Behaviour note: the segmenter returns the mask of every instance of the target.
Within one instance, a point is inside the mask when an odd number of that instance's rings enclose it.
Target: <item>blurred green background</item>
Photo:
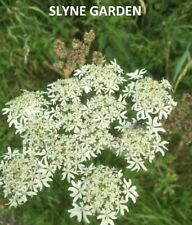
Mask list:
[[[48,83],[58,79],[62,76],[51,69],[51,65],[56,61],[56,56],[53,50],[53,42],[57,39],[61,39],[69,46],[73,37],[81,38],[84,32],[93,29],[97,35],[91,50],[97,50],[102,52],[108,61],[115,58],[126,72],[145,67],[156,80],[164,77],[170,81],[174,88],[174,95],[182,112],[182,94],[187,93],[192,93],[192,73],[191,69],[192,33],[192,0],[163,0],[159,1],[151,0],[133,1],[123,0],[89,1],[67,1],[9,0],[0,0],[0,108],[2,109],[7,101],[19,95],[21,89],[36,90],[44,90]],[[171,130],[166,138],[170,141],[169,150],[164,158],[158,157],[153,164],[148,166],[148,172],[141,172],[137,174],[128,172],[138,188],[140,197],[135,205],[130,205],[130,212],[125,216],[117,220],[116,225],[192,225],[192,149],[191,142],[187,143],[183,137],[187,134],[192,133],[192,126],[186,129]],[[70,207],[71,201],[67,192],[68,185],[60,180],[60,175],[56,174],[53,184],[23,206],[13,209],[7,207],[1,191],[0,198],[0,225],[71,225],[80,224],[74,219],[70,219],[67,212]],[[91,6],[92,4],[113,5],[127,5],[142,4],[146,10],[146,14],[140,17],[48,17],[48,6],[60,4],[83,5]],[[19,147],[20,141],[13,129],[9,129],[5,117],[0,116],[0,154],[4,153],[8,146]],[[110,163],[113,155],[106,155],[100,159],[103,164]],[[185,117],[185,121],[191,120],[192,111],[190,106]],[[92,220],[91,225],[99,224],[96,220]],[[181,117],[179,123],[182,128],[183,121]],[[120,161],[116,161],[117,166],[121,165]]]

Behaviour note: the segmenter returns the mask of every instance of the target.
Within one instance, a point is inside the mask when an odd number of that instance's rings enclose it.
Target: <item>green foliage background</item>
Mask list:
[[[0,109],[9,100],[19,95],[21,89],[37,90],[45,88],[47,84],[61,77],[50,68],[56,58],[53,52],[53,41],[58,38],[64,41],[69,45],[73,37],[82,37],[83,33],[91,28],[95,31],[97,37],[92,49],[102,51],[108,60],[116,58],[118,62],[125,70],[129,71],[145,67],[157,80],[165,76],[175,87],[175,98],[179,100],[182,93],[187,92],[191,93],[192,88],[191,61],[192,37],[192,0],[164,0],[160,1],[150,0],[142,0],[147,10],[145,15],[139,17],[49,17],[48,10],[49,5],[68,4],[85,5],[90,6],[100,1],[62,1],[52,0],[48,1],[28,0],[0,0]],[[136,174],[127,172],[137,185],[140,196],[136,205],[130,205],[130,213],[118,220],[116,225],[192,225],[192,149],[182,141],[182,133],[177,137],[166,137],[171,141],[169,151],[164,158],[159,157],[154,164],[148,166],[148,172]],[[17,209],[8,209],[2,196],[0,200],[0,225],[71,225],[80,224],[74,219],[70,219],[67,212],[70,207],[71,202],[67,192],[68,185],[60,180],[60,175],[56,174],[55,180],[50,189],[46,189],[37,197]],[[20,141],[15,135],[13,129],[9,129],[4,117],[0,116],[0,154],[6,151],[7,146],[20,146]],[[99,4],[106,5],[125,5],[138,4],[142,1],[114,0],[104,0]],[[98,159],[104,164],[110,163],[114,159],[112,155],[108,154]],[[30,49],[29,56],[25,55],[27,45]],[[121,162],[116,159],[115,166],[121,166]],[[96,220],[92,220],[91,225],[98,224]]]

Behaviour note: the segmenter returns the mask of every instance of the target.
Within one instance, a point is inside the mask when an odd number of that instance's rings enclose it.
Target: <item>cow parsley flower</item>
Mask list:
[[[48,85],[47,92],[47,94],[53,104],[60,103],[60,104],[65,106],[66,104],[71,102],[71,101],[75,103],[79,102],[79,95],[80,97],[82,93],[82,89],[80,88],[78,79],[74,77],[70,78],[72,79],[60,79]]]
[[[117,62],[115,58],[114,60],[110,61],[110,65],[109,66],[114,70],[112,71],[116,72],[120,74],[123,74],[123,70],[122,69]]]
[[[127,168],[132,170],[134,171],[135,170],[139,171],[140,169],[147,170],[146,165],[145,167],[144,161],[147,160],[150,162],[155,158],[156,148],[160,147],[158,146],[156,141],[156,137],[153,132],[147,128],[137,127],[139,128],[135,128],[129,123],[126,125],[124,125],[124,128],[120,130],[121,137],[117,139],[118,138],[114,138],[114,141],[113,141],[111,146],[112,150],[117,156],[121,156],[125,158],[127,162]],[[113,145],[115,141],[116,145]],[[154,143],[156,143],[155,147]]]
[[[119,85],[123,83],[124,79],[122,75],[122,70],[118,67],[113,64],[97,65],[91,64],[85,72],[84,75],[80,81],[80,85],[86,93],[93,91],[97,94],[100,94],[111,95],[117,91],[119,90]]]
[[[73,202],[73,207],[75,207],[67,211],[69,212],[71,217],[77,216],[75,217],[77,217],[77,221],[80,222],[83,220],[84,221],[87,223],[89,223],[90,222],[88,218],[88,216],[92,215],[91,210],[90,212],[90,207],[86,205],[84,206],[82,202],[78,205],[74,203]]]
[[[8,102],[3,110],[3,114],[7,115],[9,126],[14,125],[16,133],[20,135],[22,148],[13,150],[9,146],[7,152],[2,157],[0,164],[0,184],[4,194],[9,200],[9,205],[15,207],[26,202],[31,197],[36,195],[45,187],[49,187],[55,172],[60,171],[62,176],[62,180],[66,180],[70,186],[68,190],[73,201],[72,207],[69,211],[71,217],[77,217],[78,222],[83,221],[88,223],[91,216],[97,218],[101,225],[113,225],[117,218],[129,211],[128,206],[130,201],[135,203],[138,195],[135,187],[130,179],[126,179],[121,170],[101,165],[96,166],[92,163],[94,158],[98,157],[104,151],[111,151],[118,157],[123,157],[127,161],[126,169],[134,171],[147,170],[147,162],[151,163],[159,152],[164,156],[168,142],[162,139],[162,135],[165,131],[162,125],[162,119],[166,119],[176,104],[171,95],[171,84],[165,79],[159,82],[145,76],[146,69],[138,69],[134,72],[125,74],[115,59],[109,63],[97,65],[93,64],[85,65],[74,72],[74,76],[67,79],[60,79],[48,85],[45,92],[33,92],[25,91],[18,97]]]
[[[26,123],[24,132],[22,132],[21,136],[23,140],[23,145],[28,148],[33,149],[34,152],[42,152],[43,149],[46,149],[46,146],[51,146],[53,147],[57,139],[58,135],[58,130],[56,122],[49,116],[46,116],[43,112],[42,114],[38,114]]]
[[[4,115],[7,114],[8,118],[7,120],[10,126],[14,125],[15,127],[19,127],[24,124],[34,115],[38,113],[43,111],[43,110],[47,105],[48,103],[43,96],[43,94],[39,92],[31,92],[24,90],[21,96],[15,98],[7,103],[6,102],[6,107],[2,110]]]
[[[165,130],[162,126],[161,122],[158,121],[158,117],[154,117],[154,118],[149,117],[147,123],[146,121],[147,127],[148,128],[150,133],[155,135],[157,139],[159,137],[160,137],[159,131],[160,132],[165,132]]]
[[[80,79],[83,77],[89,68],[89,65],[85,65],[80,68],[82,69],[78,69],[74,71],[74,76],[79,78]]]
[[[136,187],[132,185],[130,178],[128,181],[124,178],[121,170],[119,171],[114,168],[107,167],[102,165],[97,167],[90,166],[88,173],[82,175],[81,179],[76,181],[71,182],[72,186],[68,189],[71,193],[70,196],[73,197],[73,203],[74,209],[69,210],[71,217],[77,216],[79,222],[83,220],[86,222],[88,220],[87,216],[89,215],[96,216],[100,221],[101,219],[101,224],[114,224],[113,220],[117,219],[118,214],[124,215],[124,211],[128,211],[127,203],[130,199],[134,204],[138,196],[136,191]],[[83,213],[85,218],[82,217]]]
[[[129,96],[133,102],[133,104],[132,109],[136,111],[137,113],[137,119],[145,119],[151,117],[152,115],[156,115],[160,119],[167,118],[168,115],[176,105],[176,103],[172,98],[170,94],[170,87],[168,83],[164,79],[160,82],[156,81],[149,77],[145,77],[132,82],[128,84],[127,88],[124,89],[124,95],[125,97]]]
[[[138,69],[133,72],[125,74],[129,77],[130,80],[136,80],[144,77],[142,76],[147,72],[144,68],[140,70]]]
[[[2,175],[0,178],[0,184],[4,190],[3,190],[5,197],[9,197],[9,205],[15,207],[26,202],[28,198],[38,194],[36,193],[40,191],[44,187],[42,186],[49,187],[49,183],[52,179],[55,168],[51,168],[51,172],[48,172],[46,163],[40,162],[35,156],[25,155],[16,150],[11,151],[10,147],[8,152],[4,157],[0,164],[0,171]]]

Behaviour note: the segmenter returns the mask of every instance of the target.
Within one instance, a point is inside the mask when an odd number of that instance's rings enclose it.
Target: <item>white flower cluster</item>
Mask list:
[[[127,163],[127,168],[132,170],[133,171],[139,171],[140,169],[147,170],[146,166],[144,165],[144,161],[148,160],[150,163],[155,157],[155,153],[160,152],[163,156],[164,154],[164,150],[167,150],[166,144],[169,142],[165,141],[161,140],[161,139],[158,132],[160,131],[164,131],[164,129],[162,128],[147,127],[147,128],[140,127],[140,125],[137,125],[138,121],[134,121],[132,124],[130,123],[123,124],[123,128],[121,127],[116,127],[121,129],[121,138],[115,138],[113,142],[112,143],[111,148],[115,152],[117,156],[122,156],[126,159]],[[146,122],[146,124],[150,124],[150,122]],[[158,134],[158,136],[155,135]],[[159,129],[157,130],[154,129]]]
[[[56,168],[53,165],[50,169],[47,162],[44,164],[35,157],[32,157],[31,155],[20,153],[17,149],[12,152],[10,148],[8,148],[8,152],[3,156],[3,159],[0,165],[0,169],[2,172],[2,176],[0,179],[0,184],[4,184],[4,196],[10,198],[9,205],[15,207],[19,204],[22,204],[26,202],[28,197],[36,195],[38,191],[42,190],[43,186],[49,187],[48,182],[52,181],[53,174]]]
[[[94,216],[101,221],[101,225],[113,225],[116,218],[128,210],[127,204],[130,198],[135,204],[138,194],[130,179],[126,180],[121,171],[102,165],[94,167],[93,160],[104,151],[111,151],[118,157],[124,158],[127,162],[127,168],[133,171],[146,170],[145,161],[152,162],[157,152],[164,154],[168,142],[162,140],[161,133],[166,131],[162,128],[161,119],[166,118],[176,104],[170,95],[171,85],[164,79],[159,82],[144,76],[145,70],[137,70],[132,73],[125,74],[115,60],[109,64],[101,65],[85,65],[80,69],[76,70],[73,77],[66,79],[62,79],[48,85],[46,92],[35,92],[23,91],[22,95],[7,103],[2,114],[7,114],[9,126],[14,126],[22,141],[23,148],[19,150],[12,150],[8,146],[8,151],[2,158],[0,165],[0,185],[3,189],[5,197],[9,197],[9,205],[15,207],[27,201],[29,197],[36,195],[44,186],[48,187],[56,170],[60,170],[62,174],[62,179],[66,179],[70,184],[70,195],[73,199],[73,208],[69,210],[71,217],[76,216],[79,221],[89,222],[88,216]]]
[[[7,107],[2,110],[4,114],[8,114],[8,118],[7,120],[10,126],[14,125],[18,133],[21,133],[23,126],[32,116],[44,111],[44,109],[48,104],[48,103],[44,98],[41,92],[31,92],[24,90],[22,95],[14,99],[7,103],[6,104]]]
[[[128,84],[124,91],[125,95],[129,96],[134,103],[132,107],[133,110],[137,111],[137,119],[144,119],[149,118],[152,116],[150,115],[157,116],[160,120],[163,118],[167,118],[168,115],[176,104],[169,93],[171,86],[168,81],[163,79],[161,82],[156,81],[149,77],[144,77],[146,78],[139,79],[140,77],[136,76],[137,80],[132,82]]]
[[[76,216],[79,222],[83,219],[89,223],[88,215],[89,216],[97,215],[97,219],[101,220],[101,225],[110,224],[114,224],[113,220],[117,219],[118,214],[124,215],[125,211],[128,211],[127,202],[131,199],[135,203],[138,196],[135,186],[132,186],[131,180],[127,181],[123,176],[122,170],[119,171],[114,168],[109,167],[101,165],[96,167],[92,165],[84,171],[82,178],[76,182],[72,181],[72,187],[68,188],[71,193],[70,195],[73,199],[73,208],[69,210],[71,217]]]

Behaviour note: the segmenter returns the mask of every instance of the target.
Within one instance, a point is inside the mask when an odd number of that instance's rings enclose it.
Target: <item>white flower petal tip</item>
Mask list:
[[[146,71],[144,67],[143,69],[139,70],[138,69],[133,72],[125,74],[129,77],[130,80],[135,80],[143,78],[143,76],[147,71],[147,69]]]

